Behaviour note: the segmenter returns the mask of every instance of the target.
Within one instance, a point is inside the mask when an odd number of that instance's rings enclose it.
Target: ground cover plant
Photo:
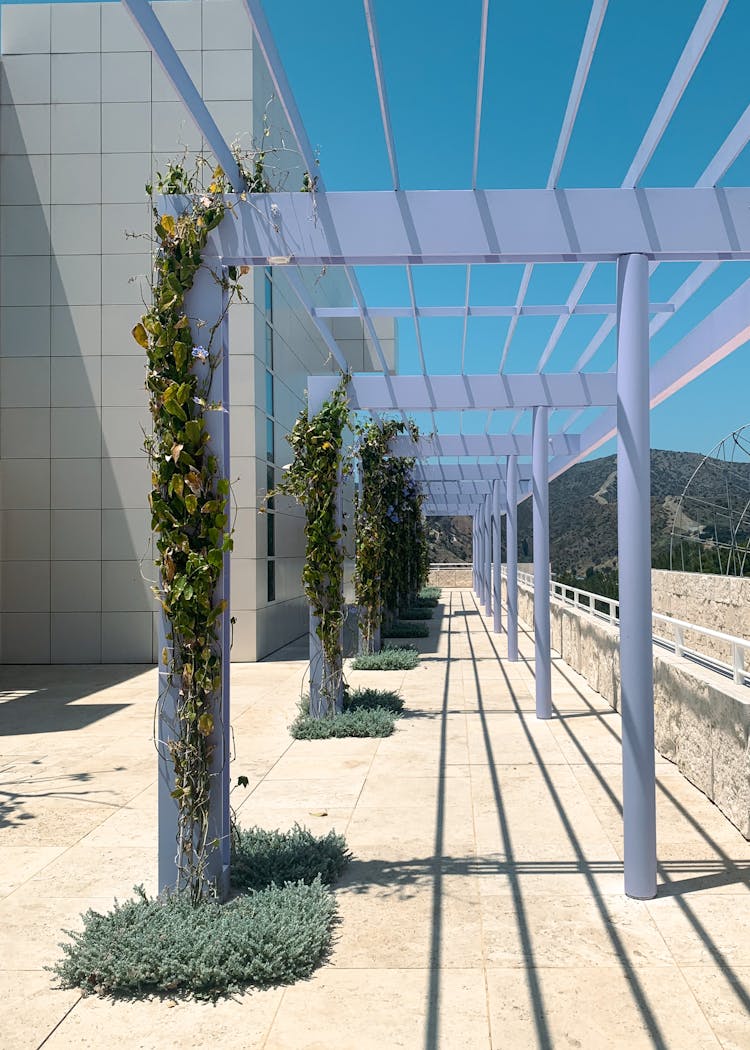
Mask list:
[[[406,620],[427,620],[432,619],[433,613],[433,608],[426,606],[415,606],[400,610],[400,616]]]
[[[138,887],[134,898],[103,914],[90,910],[83,917],[83,931],[69,932],[70,942],[62,945],[64,957],[52,968],[62,987],[76,987],[103,995],[140,996],[163,992],[212,999],[247,986],[285,984],[309,976],[328,954],[336,913],[336,903],[328,888],[340,875],[351,858],[343,838],[333,832],[319,838],[297,825],[290,832],[266,831],[257,828],[238,832],[233,859],[233,883],[246,891],[224,904],[208,896],[194,902],[186,893],[151,899]]]
[[[415,606],[435,607],[438,605],[441,592],[441,588],[432,586],[425,586],[420,591],[412,604]]]
[[[352,666],[355,670],[412,670],[419,664],[419,654],[416,649],[410,646],[386,646],[376,653],[362,653],[357,655],[353,661]]]
[[[332,831],[324,836],[315,836],[307,829],[297,824],[288,832],[271,831],[258,827],[237,830],[231,868],[232,885],[245,890],[262,890],[274,883],[279,885],[300,880],[310,886],[318,877],[324,885],[333,885],[344,871],[351,857],[343,837]]]
[[[387,628],[381,629],[381,637],[386,639],[391,638],[425,638],[429,636],[429,628],[425,623],[396,621]]]
[[[310,716],[306,697],[301,700],[299,712],[290,729],[291,735],[297,739],[310,740],[351,737],[384,737],[393,734],[396,720],[403,708],[403,700],[399,694],[393,691],[364,688],[345,691],[343,712],[319,719]]]

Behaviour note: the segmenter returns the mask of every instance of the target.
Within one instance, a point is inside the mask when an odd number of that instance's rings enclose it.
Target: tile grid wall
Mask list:
[[[140,430],[148,427],[142,355],[128,333],[140,312],[144,281],[128,283],[132,274],[146,275],[151,263],[141,241],[123,236],[123,229],[147,231],[150,219],[143,195],[145,182],[184,148],[190,158],[204,145],[120,4],[4,6],[0,176],[0,566],[0,658],[6,662],[147,662],[155,659],[154,604],[146,576],[151,568],[146,464]],[[257,659],[305,631],[307,615],[300,582],[304,544],[302,514],[289,500],[277,502],[276,601],[266,601],[266,528],[258,528],[257,507],[266,489],[263,274],[259,268],[248,280],[248,302],[231,308],[231,438],[237,533],[232,573],[232,602],[237,617],[232,659]],[[247,17],[238,0],[170,1],[153,5],[227,139],[249,126],[260,127],[271,91],[269,73],[254,58]],[[275,281],[275,391],[276,464],[284,464],[291,456],[285,437],[301,406],[306,374],[326,370],[327,351],[283,279]],[[333,271],[315,286],[315,297],[338,304],[350,301],[344,276]],[[354,368],[370,367],[357,322],[341,334]]]

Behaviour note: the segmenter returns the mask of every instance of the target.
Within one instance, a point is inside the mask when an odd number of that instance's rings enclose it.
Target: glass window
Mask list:
[[[266,414],[269,416],[274,416],[274,378],[271,372],[267,370],[265,383],[266,391]]]
[[[267,527],[267,555],[270,559],[275,556],[275,515],[272,513],[266,513]]]
[[[266,443],[267,447],[266,452],[266,459],[270,462],[274,462],[275,457],[274,425],[273,420],[269,419],[268,418],[266,426]]]
[[[275,474],[274,467],[268,464],[267,469],[267,493],[273,490],[275,486]],[[274,510],[274,498],[270,497],[267,501],[267,506],[269,510]]]
[[[267,598],[268,602],[274,601],[276,592],[275,585],[275,563],[272,559],[267,562]]]
[[[265,355],[267,367],[272,369],[274,366],[274,335],[273,330],[269,323],[265,325]]]
[[[273,286],[271,276],[271,271],[267,268],[265,271],[265,308],[266,318],[269,322],[273,323]]]

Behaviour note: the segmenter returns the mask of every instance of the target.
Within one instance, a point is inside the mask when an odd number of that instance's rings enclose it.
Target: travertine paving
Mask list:
[[[341,916],[333,958],[310,981],[213,1005],[162,1001],[112,1003],[56,989],[42,967],[56,957],[61,928],[75,925],[82,909],[108,906],[138,883],[155,889],[155,757],[151,741],[155,671],[147,667],[0,668],[0,801],[0,1045],[5,1049],[221,1047],[225,1050],[406,1050],[562,1048],[750,1048],[750,844],[667,762],[658,758],[659,896],[652,902],[631,901],[622,894],[619,718],[565,664],[555,662],[553,684],[556,718],[542,724],[534,718],[532,641],[523,636],[521,663],[506,663],[504,636],[496,636],[470,591],[446,591],[417,671],[348,674],[352,683],[402,688],[409,709],[394,737],[380,741],[292,742],[287,733],[303,679],[304,648],[296,646],[261,664],[233,667],[235,774],[247,775],[251,787],[233,792],[239,822],[285,828],[298,820],[319,831],[333,827],[345,833],[356,859],[337,891]]]

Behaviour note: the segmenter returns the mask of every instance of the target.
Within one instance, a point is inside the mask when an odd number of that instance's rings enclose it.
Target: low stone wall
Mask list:
[[[470,562],[465,565],[456,567],[450,566],[431,566],[429,580],[429,585],[447,588],[472,588],[472,566]]]
[[[746,578],[663,570],[652,570],[652,593],[653,611],[668,616],[742,638],[750,638],[750,578]],[[730,645],[704,635],[685,631],[685,643],[687,647],[716,658],[731,665],[732,657]],[[655,633],[663,633],[667,626],[654,622]]]
[[[655,651],[654,657],[655,746],[662,755],[675,763],[684,776],[706,794],[746,838],[750,840],[750,694],[749,690],[670,653]],[[581,674],[596,691],[617,711],[620,706],[619,631],[553,599],[551,603],[551,644],[571,668]],[[533,590],[519,584],[519,616],[529,625],[533,624]]]

